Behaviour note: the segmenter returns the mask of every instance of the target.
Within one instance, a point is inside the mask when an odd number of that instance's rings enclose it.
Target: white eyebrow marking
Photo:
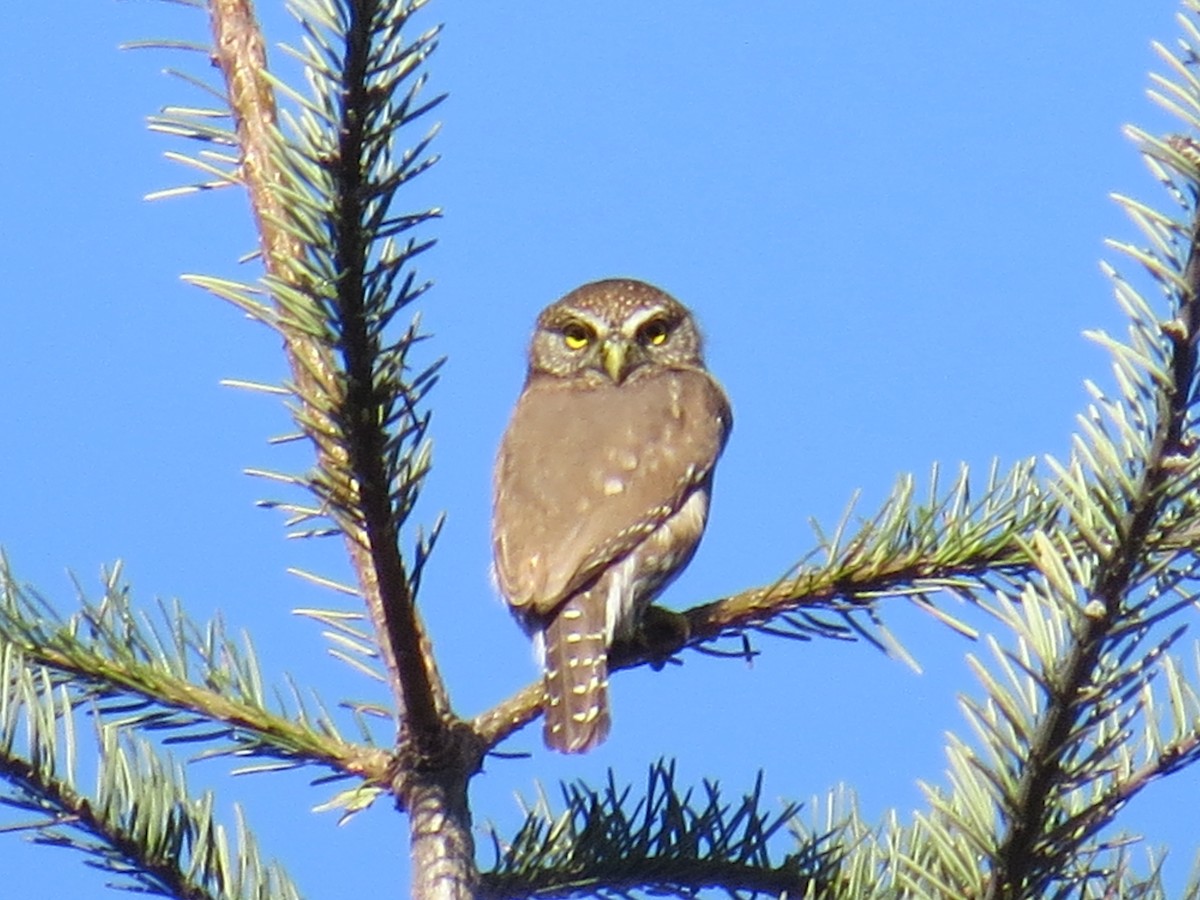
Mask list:
[[[665,311],[660,307],[657,306],[646,309],[642,309],[629,316],[623,323],[623,334],[628,337],[634,337],[642,326],[652,319],[662,316]]]

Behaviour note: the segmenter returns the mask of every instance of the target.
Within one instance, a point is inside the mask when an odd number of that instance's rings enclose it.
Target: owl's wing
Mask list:
[[[497,461],[494,541],[497,581],[511,605],[524,616],[541,618],[629,553],[683,505],[692,493],[708,484],[733,422],[730,406],[720,386],[702,369],[665,369],[622,385],[587,388],[558,379],[534,377],[527,385],[514,412]]]

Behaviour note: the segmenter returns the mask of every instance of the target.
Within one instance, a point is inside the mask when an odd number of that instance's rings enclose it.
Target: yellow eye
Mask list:
[[[638,334],[639,339],[642,343],[657,346],[663,344],[666,340],[669,334],[669,328],[667,322],[662,319],[653,319],[640,328]]]
[[[570,350],[580,350],[586,347],[590,343],[591,335],[588,329],[584,326],[578,323],[570,323],[564,327],[562,332],[565,344]]]

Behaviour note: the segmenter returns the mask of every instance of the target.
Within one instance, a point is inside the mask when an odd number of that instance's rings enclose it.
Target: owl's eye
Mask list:
[[[562,332],[564,341],[567,347],[572,350],[580,350],[586,347],[591,341],[591,333],[586,327],[578,323],[569,323],[563,328]]]
[[[660,318],[655,318],[643,325],[638,331],[638,339],[642,344],[656,346],[661,345],[666,341],[670,330],[667,322]]]

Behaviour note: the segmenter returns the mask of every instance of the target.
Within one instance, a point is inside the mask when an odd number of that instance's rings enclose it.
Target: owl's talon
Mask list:
[[[676,654],[685,647],[690,637],[690,628],[687,618],[683,614],[655,605],[649,605],[643,614],[638,632],[638,641],[641,650],[650,657],[650,664],[655,671],[659,671],[669,662],[673,662]]]

